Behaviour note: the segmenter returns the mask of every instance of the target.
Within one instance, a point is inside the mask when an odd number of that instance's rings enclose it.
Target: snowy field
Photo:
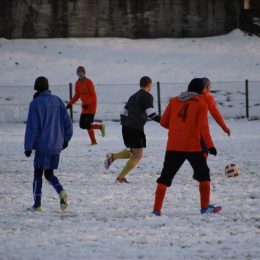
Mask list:
[[[133,40],[121,38],[69,38],[65,39],[7,40],[0,37],[0,55],[1,59],[0,70],[0,86],[32,86],[36,77],[43,75],[49,79],[50,85],[67,85],[77,80],[76,69],[79,65],[84,66],[88,77],[92,79],[95,85],[102,84],[138,84],[140,78],[145,75],[150,76],[154,82],[169,83],[188,83],[193,78],[206,76],[213,82],[232,82],[248,80],[253,81],[259,81],[260,63],[260,37],[250,36],[237,29],[226,35],[202,38],[154,39],[147,39]]]
[[[225,121],[233,133],[229,138],[214,121],[210,121],[210,128],[218,153],[216,157],[210,155],[208,163],[211,170],[212,183],[211,203],[222,204],[223,210],[217,214],[201,215],[200,210],[198,183],[192,179],[192,170],[188,163],[184,164],[176,176],[172,186],[167,192],[161,217],[151,216],[157,179],[162,168],[167,136],[167,131],[154,122],[147,122],[145,129],[148,147],[144,151],[144,156],[137,167],[128,176],[129,184],[115,184],[115,180],[126,161],[122,160],[115,161],[107,171],[102,165],[107,152],[116,152],[124,149],[121,133],[121,124],[107,120],[107,134],[104,139],[99,132],[96,133],[98,146],[90,148],[86,146],[89,142],[87,133],[74,122],[74,135],[67,149],[62,152],[59,169],[55,173],[69,194],[70,204],[66,212],[60,212],[58,196],[50,185],[44,180],[42,201],[43,213],[34,213],[26,211],[33,203],[32,193],[33,157],[26,158],[23,153],[23,143],[25,124],[0,124],[1,157],[0,180],[1,184],[0,199],[0,259],[5,260],[64,259],[62,260],[81,259],[113,260],[118,259],[156,259],[259,259],[260,237],[260,192],[259,188],[260,176],[259,167],[260,127],[259,120],[249,121],[245,119],[236,120],[232,119]],[[224,167],[230,163],[237,163],[242,170],[237,178],[227,178],[224,174]]]
[[[145,259],[150,260],[216,260],[260,260],[260,254],[260,166],[260,124],[259,120],[260,42],[258,37],[249,36],[237,29],[226,35],[214,37],[190,39],[170,39],[136,40],[111,38],[18,40],[0,39],[0,143],[0,260],[79,260]],[[247,79],[255,82],[254,90],[250,109],[253,113],[249,119],[239,119],[245,110],[244,85],[236,85],[212,84],[212,93],[232,133],[229,138],[210,117],[210,126],[212,137],[218,152],[216,157],[210,155],[208,161],[212,179],[211,203],[221,205],[224,209],[217,214],[201,215],[200,210],[198,183],[192,179],[192,170],[187,162],[183,165],[167,192],[161,218],[151,215],[153,207],[156,181],[162,169],[167,138],[167,131],[154,122],[148,122],[145,127],[147,143],[143,158],[138,165],[127,177],[131,184],[116,184],[115,179],[125,164],[125,160],[116,160],[108,170],[104,168],[103,163],[107,152],[118,152],[125,148],[121,136],[121,124],[111,121],[110,112],[119,117],[119,112],[130,95],[138,90],[139,79],[145,75],[150,76],[154,82],[184,84],[182,89],[170,88],[167,94],[162,94],[164,109],[169,98],[185,90],[191,79],[197,77],[207,77],[213,82],[243,82]],[[34,93],[33,88],[35,79],[39,76],[47,77],[51,86],[58,85],[68,86],[69,82],[73,83],[77,80],[76,69],[79,65],[85,66],[88,77],[93,80],[97,90],[99,103],[96,118],[103,121],[107,127],[107,135],[103,139],[100,132],[96,133],[98,145],[94,147],[88,147],[89,141],[87,133],[79,128],[78,123],[74,123],[74,134],[68,148],[62,152],[59,168],[55,173],[69,194],[70,204],[66,212],[60,212],[58,196],[50,185],[44,179],[42,201],[43,212],[28,212],[27,208],[32,206],[33,157],[26,158],[23,151],[25,123],[9,123],[10,117],[18,122],[23,122],[27,114],[29,103]],[[224,167],[230,163],[237,163],[242,171],[237,178],[227,178],[224,174]],[[67,93],[50,88],[54,94],[58,94],[65,103],[68,98]],[[128,84],[127,91],[113,84]],[[112,84],[106,89],[101,89],[102,84]],[[156,83],[151,94],[156,95]],[[241,106],[234,102],[237,97]],[[79,108],[77,103],[75,110]]]

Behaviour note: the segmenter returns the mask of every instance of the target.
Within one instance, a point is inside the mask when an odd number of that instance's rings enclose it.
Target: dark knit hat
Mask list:
[[[34,88],[34,90],[40,91],[44,91],[49,89],[49,86],[48,79],[42,76],[38,77],[35,81]]]
[[[76,71],[77,75],[79,70],[83,70],[83,71],[85,75],[85,68],[83,66],[79,66]]]
[[[203,92],[204,86],[202,78],[195,78],[193,79],[192,79],[188,86],[188,91],[191,92],[195,92],[199,94],[201,94]]]

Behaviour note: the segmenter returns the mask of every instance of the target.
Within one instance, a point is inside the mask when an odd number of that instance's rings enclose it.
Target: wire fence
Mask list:
[[[217,106],[224,118],[243,118],[260,119],[260,81],[245,81],[235,82],[211,82],[211,94],[214,96]],[[98,100],[98,105],[97,112],[95,116],[96,121],[114,120],[116,121],[120,119],[120,112],[131,95],[139,90],[139,86],[135,84],[99,84],[95,86]],[[35,92],[32,86],[0,86],[0,123],[26,123],[29,105]],[[151,93],[154,97],[154,105],[157,113],[162,114],[171,98],[178,95],[187,89],[188,83],[160,83],[154,83]],[[66,106],[71,96],[70,88],[72,85],[72,96],[74,93],[74,88],[71,83],[67,85],[53,85],[49,88],[53,94],[58,96],[63,100]],[[72,117],[74,122],[78,122],[81,114],[81,103],[80,100],[73,105]]]

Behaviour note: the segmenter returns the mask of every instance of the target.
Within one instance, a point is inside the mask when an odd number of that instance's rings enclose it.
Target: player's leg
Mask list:
[[[30,208],[28,208],[28,210],[35,211],[42,211],[41,203],[42,189],[42,183],[43,169],[41,168],[36,168],[34,171],[33,187],[33,191],[34,205]]]
[[[106,158],[104,162],[104,165],[107,170],[113,162],[118,159],[128,159],[132,157],[133,155],[133,154],[132,150],[126,149],[124,149],[124,150],[117,153],[114,153],[110,152],[106,154]],[[122,127],[122,134],[124,142],[126,147],[129,147],[128,142],[128,136],[129,134],[126,127]]]
[[[54,174],[53,169],[46,169],[44,172],[45,178],[58,194],[60,194],[60,193],[63,189],[63,187],[59,181],[59,180]]]
[[[130,148],[133,154],[133,155],[127,162],[125,166],[119,175],[118,174],[117,181],[120,182],[126,182],[126,178],[125,177],[131,170],[135,168],[138,163],[141,159],[143,155],[143,150],[146,146],[146,140],[145,135],[143,131],[139,131],[128,127],[123,126],[122,128],[122,132],[125,145]]]
[[[91,125],[93,123],[94,115],[95,114],[81,114],[80,119],[80,128],[82,129],[86,129],[90,138],[91,142],[90,146],[92,146],[97,145],[97,144],[94,131]]]
[[[68,207],[69,203],[68,199],[68,195],[66,191],[63,188],[63,187],[59,181],[59,179],[54,175],[53,170],[54,169],[46,169],[44,172],[45,177],[46,179],[59,195],[60,201],[60,209],[63,211]]]
[[[181,166],[184,162],[185,160],[185,156],[183,152],[171,151],[166,151],[163,168],[161,174],[161,175],[157,180],[158,185],[157,186],[155,194],[155,198],[153,212],[156,216],[160,216],[163,203],[167,188],[171,186],[173,178],[178,171]]]
[[[107,170],[113,162],[118,159],[128,159],[132,157],[133,156],[133,152],[131,150],[125,149],[117,153],[111,153],[111,152],[106,154],[106,158],[104,162],[104,165]]]
[[[130,148],[131,151],[133,155],[130,157],[125,166],[118,176],[117,179],[118,182],[127,182],[125,177],[131,170],[135,168],[138,163],[141,159],[143,155],[143,150],[146,146],[146,139],[144,134],[143,131],[138,131],[138,130],[123,126],[122,129],[122,133],[125,146]]]
[[[200,144],[202,149],[203,155],[206,162],[207,162],[208,156],[208,154],[209,152],[205,142],[202,137],[201,135],[201,137]],[[195,174],[194,176],[193,174],[193,179],[196,180]]]
[[[125,166],[118,176],[117,179],[117,181],[121,183],[122,182],[127,182],[125,176],[132,170],[133,170],[141,159],[143,154],[143,148],[132,148],[133,155],[127,162]]]
[[[196,179],[199,183],[200,201],[201,211],[202,214],[207,213],[215,213],[221,210],[221,206],[217,207],[210,205],[210,189],[211,191],[210,184],[210,169],[209,169],[204,157],[203,152],[189,152],[191,153],[187,153],[187,159],[190,163],[194,171],[194,175]]]
[[[96,124],[92,123],[91,125],[93,130],[94,128],[94,130],[97,129],[101,131],[102,138],[103,137],[105,137],[106,133],[106,125],[104,124]],[[93,118],[93,123],[94,121],[94,116]]]

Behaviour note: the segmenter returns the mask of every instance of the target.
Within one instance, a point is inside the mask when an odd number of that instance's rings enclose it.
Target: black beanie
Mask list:
[[[49,89],[49,86],[48,79],[42,76],[38,77],[35,81],[34,88],[34,90],[40,91],[44,91]]]
[[[197,92],[195,93],[201,94],[203,92],[204,86],[202,78],[195,78],[193,79],[192,79],[188,86],[188,91],[193,92]]]

